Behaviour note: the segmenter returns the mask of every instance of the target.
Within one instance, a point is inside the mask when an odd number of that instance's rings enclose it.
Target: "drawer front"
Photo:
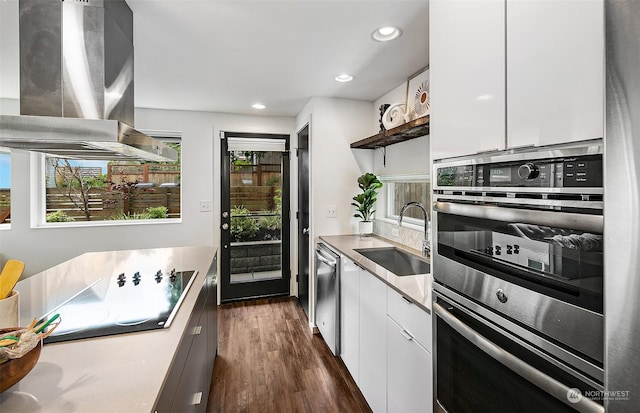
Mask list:
[[[388,399],[387,404],[387,413],[400,413],[417,412],[428,413],[432,412],[433,396],[432,361],[431,354],[414,340],[410,339],[399,325],[389,317],[387,317],[387,373],[388,377],[387,384]]]
[[[201,288],[195,305],[181,339],[180,343],[173,360],[165,382],[162,388],[161,393],[155,408],[155,413],[166,413],[178,410],[172,408],[176,401],[178,391],[186,364],[188,363],[191,349],[195,338],[206,332],[202,332],[201,315],[207,296],[208,288]],[[193,288],[197,288],[194,283]],[[181,310],[186,311],[183,307]]]
[[[432,326],[431,315],[404,297],[399,293],[390,287],[387,289],[388,315],[412,336],[426,349],[431,353],[432,343]]]

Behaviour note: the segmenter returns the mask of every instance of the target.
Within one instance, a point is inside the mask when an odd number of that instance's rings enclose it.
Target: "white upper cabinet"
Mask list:
[[[481,151],[568,142],[603,137],[604,73],[604,33],[603,0],[430,0],[431,153],[433,159],[477,153]]]
[[[604,8],[602,0],[576,0],[554,1],[526,0],[508,0],[506,9],[507,69],[507,133],[509,146],[542,145],[602,137],[604,124],[603,116],[604,106]]]
[[[495,149],[505,149],[505,0],[485,0],[479,1],[457,0],[431,0],[429,4],[430,43],[429,47],[431,108],[430,129],[432,159],[468,154]]]

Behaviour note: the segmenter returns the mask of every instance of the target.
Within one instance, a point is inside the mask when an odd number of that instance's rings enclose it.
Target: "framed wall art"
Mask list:
[[[406,103],[407,116],[408,120],[412,120],[426,116],[430,113],[430,106],[429,69],[427,67],[408,78],[407,84]]]

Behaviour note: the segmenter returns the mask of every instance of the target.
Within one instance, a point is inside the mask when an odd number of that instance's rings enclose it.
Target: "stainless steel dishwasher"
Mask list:
[[[323,338],[334,355],[339,355],[340,330],[339,315],[339,280],[340,256],[323,243],[317,243],[316,252],[316,324]]]

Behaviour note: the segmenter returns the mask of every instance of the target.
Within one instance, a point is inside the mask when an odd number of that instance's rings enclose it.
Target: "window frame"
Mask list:
[[[12,154],[11,149],[3,147],[0,147],[0,154],[7,154],[9,158],[9,189],[8,187],[10,194],[10,202],[9,206],[11,207],[13,203],[12,200],[12,180],[11,176]],[[0,230],[7,230],[11,229],[11,223],[0,223]]]
[[[31,203],[30,220],[32,229],[45,228],[68,228],[91,227],[102,227],[140,225],[157,225],[182,223],[184,209],[182,177],[183,175],[182,155],[180,159],[180,204],[181,212],[179,218],[143,219],[117,220],[84,221],[62,222],[46,222],[46,160],[47,154],[32,152],[30,161],[31,169],[31,189],[30,193]],[[178,132],[162,131],[140,131],[164,143],[179,143],[182,147],[182,134]]]
[[[398,225],[399,214],[392,213],[394,201],[392,191],[393,185],[389,184],[402,183],[425,182],[431,184],[430,174],[413,174],[409,175],[388,175],[378,176],[383,185],[382,189],[379,193],[377,205],[376,220]],[[424,219],[418,219],[410,217],[403,217],[403,227],[418,230],[424,230]],[[429,222],[431,219],[430,205],[432,192],[430,187],[429,194],[428,205],[424,205],[428,212]]]

